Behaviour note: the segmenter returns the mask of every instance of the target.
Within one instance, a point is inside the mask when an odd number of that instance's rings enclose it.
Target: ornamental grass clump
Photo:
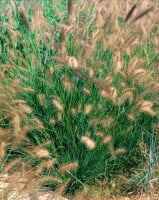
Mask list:
[[[52,4],[46,0],[42,6],[39,1],[19,3],[5,3],[6,8],[5,13],[1,18],[0,25],[2,29],[0,37],[1,45],[1,57],[0,61],[1,69],[0,75],[2,79],[0,87],[1,105],[0,119],[1,135],[1,172],[8,173],[11,169],[10,177],[15,171],[19,175],[23,167],[24,179],[33,180],[34,184],[45,186],[52,189],[64,188],[58,191],[72,194],[82,187],[93,185],[98,181],[107,183],[107,187],[117,193],[123,191],[134,191],[139,188],[148,189],[154,177],[158,177],[157,173],[158,165],[158,132],[159,72],[157,64],[158,56],[158,18],[156,14],[158,10],[156,1],[145,4],[140,1],[133,3],[129,1],[123,5],[123,1],[113,0],[111,4],[107,1],[75,1],[59,2],[55,0]],[[126,6],[125,9],[118,9],[122,6]],[[124,177],[120,182],[118,177]],[[8,139],[4,138],[4,132]]]

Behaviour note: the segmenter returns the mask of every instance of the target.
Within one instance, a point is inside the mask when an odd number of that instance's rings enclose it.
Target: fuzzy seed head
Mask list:
[[[71,68],[77,69],[79,65],[78,66],[78,62],[76,58],[72,56],[68,58],[68,63]]]
[[[66,164],[62,166],[59,168],[59,172],[64,173],[68,171],[76,169],[78,166],[78,162],[71,162],[73,163]]]
[[[45,158],[49,157],[50,154],[48,150],[44,149],[37,149],[36,148],[35,153],[38,158]]]
[[[85,109],[85,113],[86,115],[90,114],[91,111],[93,107],[91,104],[87,104],[89,105],[86,105]]]
[[[53,105],[57,108],[58,111],[62,112],[63,111],[63,107],[61,103],[58,99],[53,99],[52,101]]]
[[[107,143],[111,142],[112,138],[113,137],[109,135],[105,137],[103,141],[104,144],[109,144]]]
[[[85,144],[87,148],[91,150],[95,148],[96,144],[94,141],[87,136],[82,136],[81,138],[81,142]]]

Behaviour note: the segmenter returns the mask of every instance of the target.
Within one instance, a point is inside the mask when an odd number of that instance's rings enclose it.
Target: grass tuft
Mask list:
[[[123,192],[132,192],[151,189],[158,184],[158,163],[159,153],[158,148],[159,98],[159,73],[157,64],[159,56],[158,51],[158,28],[157,3],[153,5],[147,0],[147,7],[143,8],[142,2],[134,4],[113,0],[110,6],[109,1],[63,1],[59,2],[55,0],[52,4],[48,0],[44,1],[25,2],[0,2],[1,15],[0,20],[0,51],[1,55],[0,62],[0,148],[1,174],[8,174],[10,185],[5,192],[7,198],[15,179],[17,183],[20,177],[26,181],[20,191],[32,191],[31,184],[37,189],[45,187],[70,194],[76,193],[82,188],[87,188],[107,182],[107,187],[116,194]]]

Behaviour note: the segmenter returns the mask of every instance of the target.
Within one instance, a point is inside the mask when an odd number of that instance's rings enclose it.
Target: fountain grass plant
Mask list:
[[[158,144],[158,122],[159,72],[156,64],[158,59],[157,42],[158,33],[156,24],[158,20],[154,13],[155,7],[149,7],[133,15],[140,5],[129,5],[128,12],[123,14],[114,9],[117,2],[113,1],[113,11],[102,1],[74,1],[68,0],[68,2],[48,1],[36,1],[29,4],[27,0],[22,3],[6,2],[0,2],[4,12],[1,16],[1,32],[0,36],[1,48],[1,55],[0,62],[1,68],[0,99],[1,105],[0,118],[1,166],[1,173],[9,173],[11,177],[20,176],[23,168],[26,173],[23,172],[24,178],[35,181],[41,184],[45,181],[45,186],[55,189],[64,182],[68,193],[75,193],[79,188],[96,184],[99,180],[107,183],[107,187],[113,188],[114,192],[135,190],[139,188],[146,189],[153,185],[153,179],[158,180],[157,174]]]

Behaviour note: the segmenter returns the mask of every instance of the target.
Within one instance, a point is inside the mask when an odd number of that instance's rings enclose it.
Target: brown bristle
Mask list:
[[[133,6],[128,13],[125,19],[125,23],[126,22],[129,20],[137,6],[137,4],[133,5]]]
[[[136,16],[131,22],[132,23],[136,22],[138,20],[143,17],[151,11],[153,11],[153,9],[155,8],[151,7],[147,9]]]
[[[30,25],[29,21],[28,23],[27,15],[25,11],[24,7],[21,6],[19,12],[19,14],[26,27],[29,31],[31,30]]]

